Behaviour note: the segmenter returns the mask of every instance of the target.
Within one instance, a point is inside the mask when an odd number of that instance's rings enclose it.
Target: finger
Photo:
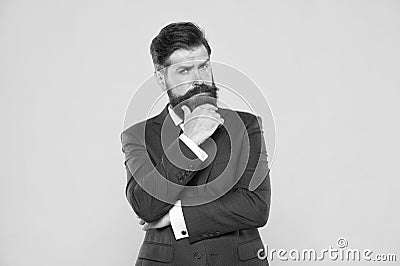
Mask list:
[[[180,108],[183,110],[184,114],[184,118],[188,117],[187,116],[191,114],[191,112],[189,108],[190,107],[188,107],[185,105],[184,105]]]
[[[209,103],[204,103],[206,104],[199,105],[198,107],[206,109],[210,109],[215,111],[218,110],[218,107],[214,105]]]
[[[219,114],[216,112],[209,112],[205,114],[198,115],[199,117],[208,118],[212,120],[220,119],[221,118],[220,114]]]
[[[221,117],[210,117],[210,119],[212,119],[216,124],[221,125],[224,123],[224,119]]]
[[[151,223],[146,223],[142,226],[142,230],[144,231],[148,231],[147,230],[151,229]]]
[[[218,118],[220,119],[215,119],[215,120],[217,127],[219,127],[223,125],[224,121],[224,119],[222,118]]]

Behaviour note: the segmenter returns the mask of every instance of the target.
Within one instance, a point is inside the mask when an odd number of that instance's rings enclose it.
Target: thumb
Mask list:
[[[191,114],[191,110],[185,105],[184,105],[180,108],[183,110],[184,114],[184,118],[185,118],[189,115]]]

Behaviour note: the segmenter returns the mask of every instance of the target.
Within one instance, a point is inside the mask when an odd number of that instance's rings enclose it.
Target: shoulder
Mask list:
[[[120,138],[122,143],[129,141],[135,140],[143,140],[145,135],[146,128],[154,124],[155,120],[157,116],[155,116],[150,118],[136,123],[123,130],[121,134],[120,133]]]

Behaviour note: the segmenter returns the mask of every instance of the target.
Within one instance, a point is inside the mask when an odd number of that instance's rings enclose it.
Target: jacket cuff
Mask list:
[[[208,154],[195,143],[188,137],[186,135],[182,134],[179,137],[179,139],[185,143],[188,148],[202,161],[204,162],[207,159],[208,155]]]

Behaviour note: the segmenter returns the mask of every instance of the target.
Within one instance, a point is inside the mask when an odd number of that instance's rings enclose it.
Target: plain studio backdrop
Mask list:
[[[134,265],[144,234],[124,195],[126,178],[120,139],[126,109],[135,89],[153,73],[149,50],[150,41],[162,27],[173,21],[194,21],[203,28],[213,50],[212,59],[231,65],[251,77],[263,92],[273,112],[276,129],[276,148],[271,171],[272,193],[272,207],[268,224],[260,230],[263,241],[271,249],[324,249],[337,246],[337,238],[344,237],[352,249],[371,249],[374,253],[395,254],[400,259],[399,157],[400,23],[400,1],[394,1],[231,1],[76,1],[13,1],[1,0],[0,5],[0,115],[1,119],[0,144],[0,266],[43,266]],[[281,261],[275,257],[271,265],[308,265],[316,262]],[[334,262],[327,259],[320,265],[361,265],[354,262]],[[136,108],[149,108],[150,103],[144,102]],[[380,262],[375,265],[393,265],[397,264]]]

